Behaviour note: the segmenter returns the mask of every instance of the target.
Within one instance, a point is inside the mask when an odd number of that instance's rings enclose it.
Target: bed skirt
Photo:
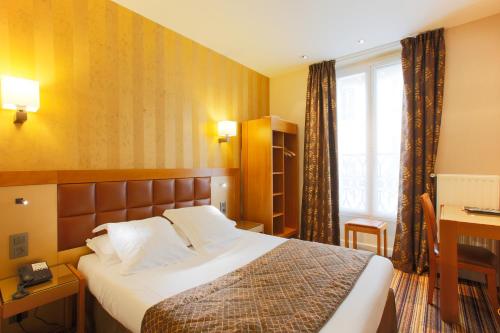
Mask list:
[[[86,332],[91,333],[129,333],[131,332],[127,329],[110,315],[106,311],[90,292],[87,289],[86,306],[86,312],[87,316],[86,321]],[[397,320],[394,291],[390,288],[389,291],[383,313],[382,317],[377,330],[377,333],[397,333]]]

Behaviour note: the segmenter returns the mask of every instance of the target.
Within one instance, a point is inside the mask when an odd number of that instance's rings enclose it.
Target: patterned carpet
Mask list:
[[[392,283],[392,287],[395,292],[397,313],[398,318],[399,332],[479,332],[483,333],[492,332],[500,332],[500,326],[495,320],[495,314],[490,311],[485,286],[478,283],[462,280],[459,282],[459,299],[460,323],[452,326],[440,320],[439,311],[439,288],[434,291],[434,301],[433,305],[427,305],[427,290],[428,280],[427,275],[408,274],[396,270]]]

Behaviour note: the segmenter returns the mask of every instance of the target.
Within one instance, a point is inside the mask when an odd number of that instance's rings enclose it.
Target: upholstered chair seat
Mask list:
[[[496,266],[497,258],[492,252],[485,248],[481,247],[463,244],[459,244],[457,249],[458,253],[458,261],[469,264],[491,268],[493,268]]]

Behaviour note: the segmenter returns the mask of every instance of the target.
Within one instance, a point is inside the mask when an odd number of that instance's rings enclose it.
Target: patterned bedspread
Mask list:
[[[209,283],[193,288],[164,300],[148,309],[142,321],[142,333],[160,332],[318,332],[332,316],[351,290],[373,254],[368,252],[352,250],[340,247],[292,239],[286,242],[250,263]]]

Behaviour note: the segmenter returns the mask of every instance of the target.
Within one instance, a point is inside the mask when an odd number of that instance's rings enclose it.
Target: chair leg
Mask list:
[[[354,230],[353,233],[353,248],[356,249],[357,249],[357,231]]]
[[[349,230],[346,226],[344,231],[345,237],[345,244],[344,244],[346,248],[349,248]]]
[[[497,292],[496,281],[496,271],[492,271],[486,274],[486,275],[488,295],[490,299],[491,306],[493,307],[493,311],[496,312],[499,307]]]
[[[437,271],[436,270],[436,263],[434,262],[429,262],[429,269],[428,288],[428,304],[433,304],[433,296],[435,287]]]

